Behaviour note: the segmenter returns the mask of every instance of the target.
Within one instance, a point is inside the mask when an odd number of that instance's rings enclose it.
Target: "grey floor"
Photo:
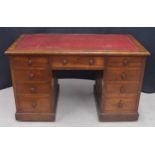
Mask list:
[[[140,101],[139,112],[140,116],[138,121],[130,122],[100,122],[98,121],[96,109],[95,102],[93,94],[93,89],[94,81],[88,80],[67,79],[59,80],[60,88],[60,92],[58,102],[57,111],[56,122],[22,122],[16,121],[14,115],[15,111],[15,107],[13,91],[12,87],[5,89],[1,90],[0,93],[0,126],[10,126],[8,127],[15,126],[45,126],[49,127],[62,126],[62,127],[67,126],[73,126],[77,127],[82,126],[87,126],[85,127],[91,126],[95,127],[100,126],[117,126],[115,127],[122,126],[155,126],[155,94],[147,94],[143,93],[142,92]]]

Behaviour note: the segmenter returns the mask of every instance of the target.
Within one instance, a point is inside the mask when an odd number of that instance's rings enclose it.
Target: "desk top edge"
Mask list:
[[[52,34],[54,33],[50,34],[40,33],[38,34],[24,34],[20,35],[20,37],[16,39],[16,41],[9,47],[5,53],[5,54],[12,55],[30,55],[28,54],[37,55],[73,55],[129,55],[138,56],[138,55],[142,56],[146,56],[150,55],[149,51],[146,50],[143,45],[136,40],[132,35],[128,34]],[[115,36],[117,35],[128,36],[135,45],[139,48],[138,51],[133,51],[135,52],[128,50],[111,50],[97,49],[93,50],[89,49],[73,49],[55,50],[32,50],[28,49],[25,50],[21,49],[23,50],[16,49],[17,44],[26,36],[28,36],[29,35],[33,36],[40,35],[51,35],[75,36],[84,36],[82,35],[91,36],[106,36],[111,35]]]

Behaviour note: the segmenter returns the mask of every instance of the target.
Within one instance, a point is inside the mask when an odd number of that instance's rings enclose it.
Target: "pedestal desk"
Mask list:
[[[55,71],[74,70],[93,70],[98,71],[97,74],[94,87],[94,93],[97,104],[98,114],[100,121],[132,121],[138,119],[138,108],[145,63],[145,58],[150,54],[135,38],[130,35],[114,34],[39,34],[24,34],[19,37],[6,52],[9,56],[16,107],[16,119],[22,121],[54,121],[56,114],[56,105],[59,87],[57,78],[54,73]]]

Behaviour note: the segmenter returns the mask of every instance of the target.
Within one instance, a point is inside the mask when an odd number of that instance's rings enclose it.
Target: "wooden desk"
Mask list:
[[[98,115],[100,121],[132,121],[138,119],[138,107],[144,70],[145,64],[145,59],[150,53],[136,40],[131,35],[111,34],[98,35],[94,34],[32,34],[34,35],[27,34],[20,36],[18,40],[5,52],[9,55],[10,61],[12,78],[16,105],[16,119],[23,121],[55,121],[55,115],[56,105],[59,87],[57,77],[54,76],[54,71],[61,70],[93,70],[97,71],[96,83],[94,87],[94,92],[98,107]]]

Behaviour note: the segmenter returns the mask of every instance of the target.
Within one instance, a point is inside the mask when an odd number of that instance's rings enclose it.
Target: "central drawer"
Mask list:
[[[51,57],[51,62],[50,60],[51,66],[54,69],[60,70],[63,69],[87,69],[91,70],[95,69],[99,70],[104,68],[104,57],[94,56],[55,56]]]

